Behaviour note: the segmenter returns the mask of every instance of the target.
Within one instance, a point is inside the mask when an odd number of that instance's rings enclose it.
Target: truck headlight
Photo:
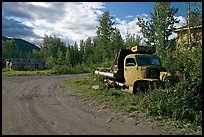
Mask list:
[[[159,79],[160,75],[160,70],[151,68],[150,70],[149,68],[148,78],[152,78]]]

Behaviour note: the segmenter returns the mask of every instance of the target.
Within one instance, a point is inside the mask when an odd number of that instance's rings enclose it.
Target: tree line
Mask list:
[[[142,44],[144,46],[156,46],[156,55],[160,57],[163,66],[169,70],[171,70],[171,76],[165,90],[159,89],[159,92],[150,92],[148,95],[149,100],[145,100],[143,107],[146,108],[151,115],[160,116],[173,119],[174,120],[182,120],[187,124],[191,123],[193,127],[202,127],[202,44],[198,43],[199,46],[194,50],[189,50],[186,45],[182,45],[185,51],[178,51],[175,57],[173,53],[174,52],[177,44],[177,39],[173,39],[169,40],[169,36],[171,35],[174,28],[174,24],[179,22],[174,17],[178,10],[178,8],[171,7],[169,2],[158,2],[154,7],[154,12],[150,13],[151,19],[147,21],[143,19],[139,18],[137,23],[141,28],[141,32],[145,40]],[[93,72],[98,66],[105,67],[110,67],[116,53],[122,48],[130,48],[141,43],[141,37],[127,33],[125,39],[122,39],[120,32],[114,25],[114,21],[109,12],[104,12],[99,19],[99,25],[97,29],[95,38],[88,38],[85,40],[81,40],[79,44],[75,43],[72,45],[67,45],[56,36],[51,36],[45,35],[40,46],[40,51],[34,51],[31,53],[16,52],[19,50],[15,46],[15,41],[11,40],[2,42],[2,65],[5,58],[16,57],[32,57],[45,58],[47,69],[54,69],[56,73],[60,73],[62,74],[72,72]],[[190,23],[194,24],[196,22],[202,21],[202,5],[194,3],[196,7],[191,12]],[[183,78],[178,80],[176,76],[176,71],[181,71],[183,75]]]
[[[68,73],[72,70],[71,72],[78,70],[77,72],[92,72],[98,67],[110,67],[116,53],[122,48],[130,48],[135,45],[152,46],[156,46],[156,55],[160,57],[163,66],[170,70],[175,74],[177,71],[181,71],[186,77],[187,83],[193,79],[200,79],[197,81],[191,82],[188,87],[193,84],[199,89],[202,83],[201,74],[201,53],[201,48],[199,48],[195,51],[185,51],[185,53],[179,52],[175,58],[174,53],[177,42],[177,38],[169,40],[169,36],[172,34],[172,30],[175,28],[174,24],[179,22],[174,17],[177,12],[178,12],[178,8],[172,7],[170,6],[171,2],[157,2],[154,7],[154,12],[150,13],[151,19],[147,21],[143,19],[139,18],[137,24],[141,28],[141,32],[143,35],[144,41],[145,42],[141,43],[141,37],[133,35],[127,34],[124,40],[121,35],[120,30],[114,27],[115,23],[112,17],[108,11],[104,12],[100,18],[99,16],[99,25],[96,31],[96,37],[92,38],[88,38],[85,40],[80,40],[79,44],[75,43],[72,45],[64,43],[59,37],[55,36],[51,36],[45,35],[42,42],[40,46],[40,51],[35,51],[27,53],[22,52],[18,50],[14,40],[2,41],[2,65],[5,66],[5,60],[3,59],[14,57],[27,57],[44,58],[46,65],[47,69],[54,69],[58,73]],[[203,7],[196,3],[194,3],[195,7],[193,11],[191,11],[191,15],[189,20],[193,23],[202,21],[202,13],[200,9]],[[191,67],[191,62],[194,62],[195,71]],[[175,76],[176,75],[172,75],[172,82],[175,82]],[[193,59],[198,61],[195,62],[194,61],[188,62]],[[185,45],[182,47],[185,48]]]
[[[115,25],[113,18],[108,11],[103,13],[101,17],[99,17],[99,26],[97,27],[96,36],[95,38],[90,38],[90,37],[85,40],[80,40],[80,43],[78,45],[76,42],[72,45],[64,43],[59,37],[55,36],[51,36],[45,35],[42,42],[40,46],[40,51],[26,52],[19,51],[16,47],[14,40],[2,41],[2,65],[5,66],[5,59],[13,57],[39,57],[45,59],[47,68],[51,69],[57,65],[66,65],[70,67],[74,67],[81,64],[88,66],[104,65],[104,67],[108,67],[112,62],[114,58],[116,53],[122,48],[130,48],[135,45],[152,46],[156,46],[156,54],[161,58],[165,57],[168,50],[174,50],[176,46],[176,39],[169,40],[169,36],[171,35],[174,28],[174,24],[179,22],[174,17],[177,12],[178,12],[178,8],[171,7],[169,2],[158,2],[154,7],[154,12],[150,13],[151,19],[148,21],[144,21],[144,19],[138,18],[137,24],[141,28],[141,32],[145,41],[141,43],[142,38],[138,36],[132,35],[127,32],[124,40],[121,35],[120,30],[113,26]],[[195,11],[192,11],[191,21],[194,22],[199,18],[200,20],[199,7],[198,5],[196,9],[195,7]]]
[[[42,42],[40,46],[40,51],[33,50],[33,52],[23,52],[18,50],[14,40],[2,41],[2,46],[3,54],[2,63],[4,67],[5,65],[4,59],[9,58],[22,58],[29,57],[44,58],[46,61],[46,65],[48,69],[52,69],[55,65],[66,65],[70,67],[74,67],[79,64],[86,64],[89,66],[95,64],[100,64],[106,62],[110,62],[114,57],[117,52],[122,48],[129,48],[134,45],[138,45],[140,41],[137,39],[141,39],[138,35],[137,37],[130,35],[128,32],[125,40],[122,39],[120,32],[117,28],[113,27],[114,23],[111,19],[110,13],[105,11],[99,19],[100,24],[98,27],[96,32],[97,36],[94,38],[90,38],[90,37],[85,40],[80,40],[80,42],[78,45],[76,42],[72,45],[68,44],[67,46],[58,36],[51,36],[45,35]]]

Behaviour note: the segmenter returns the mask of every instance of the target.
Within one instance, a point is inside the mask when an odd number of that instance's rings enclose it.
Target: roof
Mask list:
[[[42,58],[12,58],[8,61],[12,62],[12,64],[44,64],[44,59]]]
[[[173,32],[178,32],[182,30],[188,30],[188,25],[184,25],[186,26],[179,27],[174,29]],[[196,25],[192,26],[194,25],[190,25],[190,29],[195,29],[202,28],[202,24],[200,24]]]

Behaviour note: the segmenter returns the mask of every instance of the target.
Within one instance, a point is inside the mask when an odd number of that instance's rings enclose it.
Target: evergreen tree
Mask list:
[[[69,67],[70,63],[70,52],[68,47],[65,54],[65,61],[66,65],[68,65]]]
[[[190,17],[189,22],[190,20],[190,25],[197,25],[202,22],[202,3],[198,2],[193,2],[195,3],[191,4],[191,6],[193,9],[194,10],[190,11]]]
[[[51,36],[45,35],[43,39],[43,41],[41,45],[41,50],[43,53],[45,57],[52,56],[56,59],[57,57],[58,48],[60,48],[63,53],[66,51],[66,47],[65,43],[61,41],[62,40],[54,35],[55,36]]]
[[[94,49],[93,44],[90,37],[88,38],[87,39],[85,43],[85,57],[86,63],[90,63],[89,64],[93,62],[94,62],[94,58],[98,55],[94,54]]]
[[[121,36],[120,31],[115,28],[114,32],[113,30],[113,35],[111,39],[110,46],[110,51],[112,51],[111,56],[111,60],[114,59],[114,55],[122,48],[125,48],[124,42]]]
[[[41,58],[41,56],[39,51],[33,49],[32,54],[31,56],[35,58]]]
[[[174,24],[179,22],[174,18],[174,15],[178,12],[178,8],[170,7],[170,2],[158,2],[154,7],[154,13],[150,13],[151,15],[151,20],[146,22],[143,19],[139,18],[137,24],[141,27],[141,31],[144,37],[147,39],[146,44],[149,45],[153,44],[153,45],[157,46],[157,54],[160,55],[167,49],[170,48],[171,45],[169,43],[169,37],[172,33],[172,31],[174,28]]]
[[[132,35],[130,35],[127,31],[125,43],[127,49],[130,49],[131,47],[140,45],[141,39],[143,39],[139,36],[136,36],[136,39],[134,34]]]
[[[73,46],[71,46],[70,51],[70,62],[72,66],[72,67],[79,63],[79,57],[78,44],[75,42]]]
[[[53,61],[54,59],[54,62],[59,63],[59,55],[60,57],[62,53],[62,57],[63,56],[66,50],[66,46],[64,42],[62,42],[60,38],[59,38],[54,35],[55,36],[51,36],[45,35],[43,39],[43,43],[42,41],[40,52],[41,56],[43,55],[45,59],[48,62],[52,62],[47,60],[50,59]],[[60,64],[64,63],[63,62],[63,58],[61,62],[60,60],[61,63]],[[58,53],[59,51],[60,55]]]
[[[64,61],[64,57],[62,52],[60,48],[58,48],[57,55],[57,63],[58,65],[62,65]]]
[[[5,59],[14,58],[22,57],[21,56],[21,55],[25,56],[25,53],[19,50],[14,39],[9,40],[3,41],[2,39],[2,68],[5,67]]]
[[[109,14],[109,12],[105,12],[101,15],[103,16],[99,18],[99,26],[96,33],[97,33],[96,46],[96,51],[95,51],[98,56],[99,62],[102,62],[106,60],[109,60],[112,54],[111,53],[112,51],[108,48],[110,48],[110,44],[112,33],[114,29],[113,27],[114,23],[113,21],[112,23],[112,18]]]
[[[82,40],[80,40],[80,46],[79,44],[80,48],[79,55],[79,60],[80,64],[83,62],[85,57],[84,52],[84,41]]]
[[[55,65],[56,59],[52,56],[48,56],[45,62],[45,67],[48,69],[52,69]]]

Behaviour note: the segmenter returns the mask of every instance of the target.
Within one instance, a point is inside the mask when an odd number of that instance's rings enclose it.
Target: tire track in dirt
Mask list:
[[[87,135],[95,134],[94,135],[110,134],[155,134],[182,134],[182,132],[172,129],[161,126],[159,126],[154,123],[149,123],[146,121],[139,118],[135,119],[126,116],[121,113],[114,110],[110,108],[103,108],[100,104],[88,99],[83,98],[79,96],[71,96],[67,94],[71,89],[65,86],[63,88],[60,84],[61,81],[69,79],[73,77],[77,77],[79,75],[69,75],[65,76],[24,76],[2,77],[2,134],[7,135],[11,134],[14,135],[70,135],[74,134]]]

